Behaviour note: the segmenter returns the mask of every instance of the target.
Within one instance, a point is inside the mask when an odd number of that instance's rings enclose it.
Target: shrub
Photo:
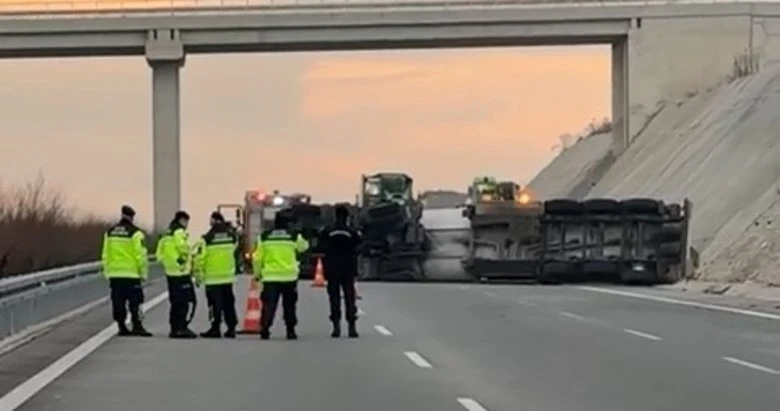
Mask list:
[[[63,266],[98,260],[104,231],[110,226],[111,222],[92,216],[78,217],[73,209],[69,208],[60,194],[46,186],[44,178],[39,175],[33,182],[13,187],[0,187],[0,277],[9,276]]]

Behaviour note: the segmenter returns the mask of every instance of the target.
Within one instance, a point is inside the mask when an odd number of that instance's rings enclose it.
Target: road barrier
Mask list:
[[[100,263],[94,262],[47,270],[0,280],[0,347],[3,341],[38,325],[53,321],[62,316],[94,303],[108,296],[108,286],[100,271]],[[150,281],[160,276],[159,270],[154,270],[150,265]]]

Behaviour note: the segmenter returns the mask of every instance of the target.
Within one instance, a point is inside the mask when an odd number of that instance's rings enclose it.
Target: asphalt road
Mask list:
[[[94,411],[155,410],[177,411],[306,410],[341,411],[364,410],[477,411],[692,411],[777,410],[780,398],[780,321],[604,294],[570,286],[555,287],[436,284],[361,284],[361,339],[329,339],[325,291],[301,284],[299,341],[281,340],[282,324],[277,324],[276,335],[268,342],[249,336],[236,340],[175,341],[166,339],[167,302],[147,313],[147,324],[158,336],[151,339],[112,339],[25,403],[20,410]],[[205,315],[201,307],[198,329],[205,328]]]

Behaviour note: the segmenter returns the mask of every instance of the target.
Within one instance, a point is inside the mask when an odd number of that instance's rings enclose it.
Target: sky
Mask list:
[[[217,203],[241,202],[245,190],[253,189],[307,192],[320,201],[351,200],[358,190],[360,174],[382,171],[403,171],[415,178],[416,190],[442,188],[464,190],[474,175],[488,174],[525,183],[553,158],[557,135],[581,131],[589,121],[609,116],[610,98],[609,46],[586,47],[425,50],[419,51],[188,56],[181,74],[182,207],[204,222]],[[122,202],[135,205],[142,223],[151,223],[152,202],[151,135],[151,71],[142,57],[121,58],[0,60],[0,134],[4,143],[0,152],[0,176],[4,184],[29,181],[41,171],[50,186],[66,194],[69,203],[85,211],[113,217]]]

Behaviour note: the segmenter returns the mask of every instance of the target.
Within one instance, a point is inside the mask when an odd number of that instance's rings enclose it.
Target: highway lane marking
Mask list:
[[[357,309],[357,314],[360,315],[364,315],[366,314],[365,311],[360,308]]]
[[[462,285],[457,287],[461,290],[469,290],[470,288],[470,286],[468,285]]]
[[[0,398],[0,410],[9,411],[15,410],[61,375],[85,358],[116,335],[116,325],[112,324],[96,334],[89,339],[72,350]],[[141,309],[146,312],[168,299],[168,292],[163,292],[144,304]]]
[[[392,336],[392,332],[389,329],[382,325],[374,325],[374,327],[376,330],[378,332],[383,335],[388,336]]]
[[[567,312],[563,311],[565,312],[560,312],[559,314],[566,317],[582,321],[587,321],[587,318],[573,313]]]
[[[519,304],[527,306],[535,306],[536,304],[529,301],[524,300],[524,299],[519,298],[515,301]]]
[[[577,286],[578,289],[606,294],[609,294],[653,301],[711,310],[743,315],[772,320],[780,320],[780,315],[770,313],[730,307],[704,303],[695,302],[645,294],[596,287],[584,286]]]
[[[623,331],[629,334],[630,334],[643,338],[656,341],[661,340],[661,337],[635,330],[626,328],[624,328]]]
[[[484,294],[489,297],[496,297],[496,294],[490,291],[483,291]]]
[[[464,397],[456,399],[467,411],[486,411],[488,410],[475,400],[471,398]]]
[[[756,370],[764,372],[769,374],[774,375],[780,374],[780,371],[758,364],[736,358],[732,357],[722,357],[722,359],[728,362],[745,367]]]
[[[418,353],[414,351],[405,351],[404,354],[409,360],[417,366],[421,368],[433,368],[431,364]]]

